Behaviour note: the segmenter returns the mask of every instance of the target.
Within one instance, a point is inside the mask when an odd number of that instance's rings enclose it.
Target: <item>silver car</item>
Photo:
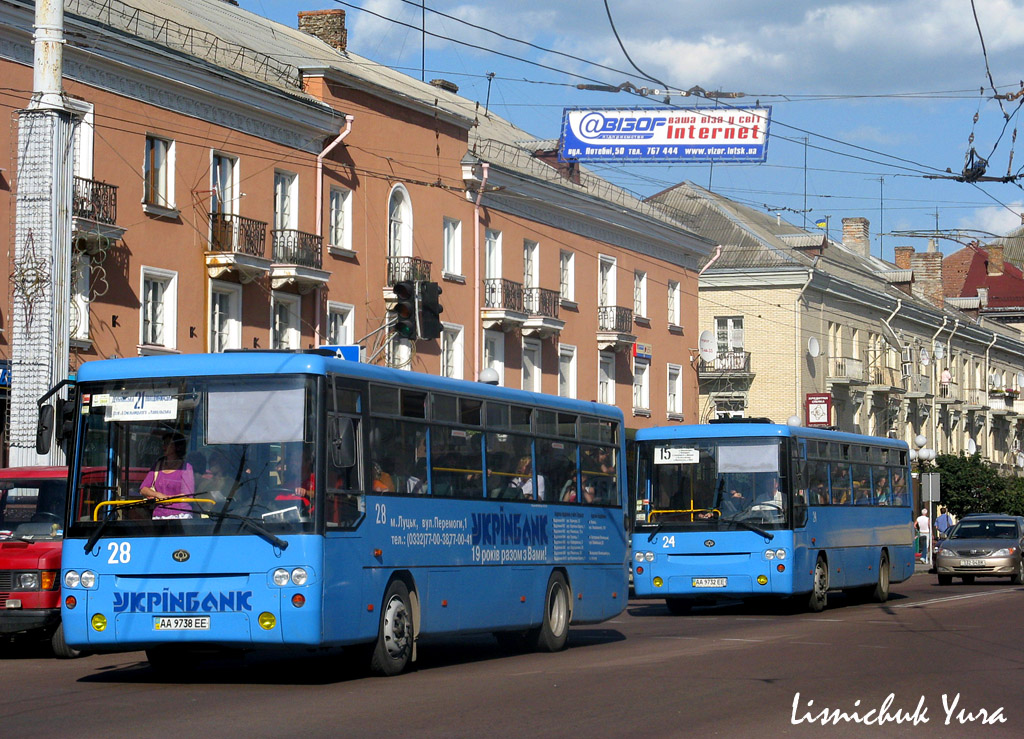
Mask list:
[[[1021,555],[1024,544],[1024,517],[990,514],[982,515],[974,514],[964,518],[949,531],[947,538],[940,542],[934,559],[939,585],[950,585],[954,576],[961,577],[965,583],[972,583],[977,576],[992,577],[1009,577],[1012,584],[1021,584],[1024,580],[1024,560]]]

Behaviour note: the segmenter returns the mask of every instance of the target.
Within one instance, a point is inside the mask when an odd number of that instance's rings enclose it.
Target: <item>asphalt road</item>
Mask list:
[[[419,659],[412,672],[393,678],[368,678],[349,654],[207,662],[185,680],[171,680],[151,670],[143,654],[98,655],[58,662],[36,647],[0,648],[0,732],[6,737],[63,736],[468,736],[751,736],[1024,736],[1024,628],[1021,617],[1024,589],[999,579],[939,588],[934,576],[921,573],[895,587],[887,604],[852,603],[840,595],[830,596],[830,607],[822,614],[792,613],[771,604],[731,604],[695,609],[690,616],[671,617],[661,601],[631,601],[625,613],[601,626],[572,628],[568,650],[557,654],[513,654],[499,648],[490,636],[420,642]]]

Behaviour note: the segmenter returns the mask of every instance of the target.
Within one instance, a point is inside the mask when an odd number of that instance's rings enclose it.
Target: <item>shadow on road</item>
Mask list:
[[[731,615],[770,615],[775,616],[786,615],[797,616],[802,613],[809,613],[806,604],[807,597],[798,596],[791,598],[752,598],[744,600],[732,599],[725,599],[715,602],[694,602],[689,615],[698,616]],[[630,601],[627,611],[631,617],[644,618],[686,618],[686,615],[676,616],[671,613],[663,600],[654,600]],[[868,602],[843,592],[830,592],[828,596],[828,605],[824,613],[851,608],[884,608],[887,604]],[[906,596],[894,591],[889,593],[888,604],[906,599]]]

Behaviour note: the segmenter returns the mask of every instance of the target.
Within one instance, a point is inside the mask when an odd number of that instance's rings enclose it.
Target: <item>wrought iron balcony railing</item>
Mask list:
[[[629,308],[614,306],[599,306],[598,312],[599,326],[599,330],[604,331],[612,331],[620,333],[631,333],[633,326],[633,310]]]
[[[396,283],[404,281],[430,281],[431,267],[431,262],[417,257],[393,257],[387,257],[387,285],[392,288]]]
[[[700,358],[697,371],[702,374],[725,374],[736,373],[749,374],[751,353],[744,351],[720,352],[713,360],[707,361]]]
[[[322,236],[292,229],[278,229],[271,231],[273,243],[273,259],[276,263],[294,265],[317,269],[322,269]]]
[[[537,287],[524,288],[524,305],[526,312],[532,315],[554,318],[558,317],[560,300],[558,291]]]
[[[879,366],[869,367],[870,383],[877,386],[902,387],[902,376],[901,371],[893,367]]]
[[[76,176],[74,180],[74,187],[72,207],[72,216],[92,220],[103,224],[116,225],[117,195],[117,186]]]
[[[524,292],[522,284],[503,278],[489,278],[484,280],[484,308],[501,309],[519,312],[524,312]]]
[[[864,381],[864,365],[863,360],[854,358],[844,357],[832,357],[830,363],[829,377],[834,378],[846,379],[853,381]]]
[[[211,216],[211,239],[210,246],[212,251],[222,251],[238,253],[258,257],[265,257],[267,223],[233,214],[216,213]]]

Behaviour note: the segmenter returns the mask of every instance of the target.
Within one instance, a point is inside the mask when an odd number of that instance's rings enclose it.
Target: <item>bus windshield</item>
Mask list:
[[[81,385],[82,432],[72,499],[70,535],[87,536],[101,525],[123,533],[221,534],[252,533],[252,526],[281,533],[312,531],[316,510],[314,436],[316,428],[315,379],[296,375],[280,376],[116,381]]]
[[[641,442],[639,450],[641,474],[638,479],[650,483],[647,490],[640,489],[637,522],[639,527],[650,526],[684,529],[722,529],[754,525],[760,528],[786,528],[791,519],[787,490],[787,479],[780,466],[780,439],[728,439],[661,440]]]

